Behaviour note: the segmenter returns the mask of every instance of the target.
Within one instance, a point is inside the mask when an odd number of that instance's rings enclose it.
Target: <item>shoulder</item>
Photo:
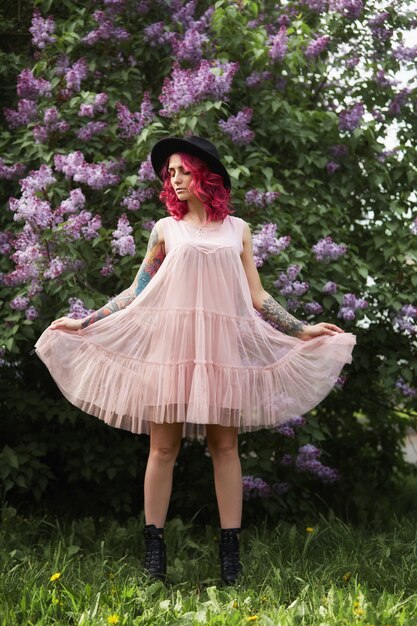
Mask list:
[[[239,230],[241,233],[244,241],[251,237],[251,230],[250,225],[246,221],[241,218],[236,216],[232,215],[228,216],[235,228]]]

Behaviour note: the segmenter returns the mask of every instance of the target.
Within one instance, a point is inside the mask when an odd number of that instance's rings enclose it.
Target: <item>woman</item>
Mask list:
[[[170,137],[158,141],[151,152],[152,166],[164,185],[161,195],[170,215],[156,222],[150,236],[146,255],[131,286],[100,309],[82,320],[60,317],[47,328],[36,344],[38,354],[48,367],[64,395],[75,405],[113,426],[150,435],[150,449],[145,478],[145,568],[152,578],[166,577],[166,555],[163,532],[171,494],[173,468],[183,437],[206,437],[212,461],[221,529],[219,550],[222,581],[233,585],[240,575],[239,544],[242,510],[242,480],[237,433],[274,427],[296,415],[303,414],[319,403],[330,392],[344,364],[350,362],[355,336],[330,323],[308,325],[293,317],[263,289],[254,261],[249,225],[230,213],[230,179],[213,143],[194,135],[186,138]]]

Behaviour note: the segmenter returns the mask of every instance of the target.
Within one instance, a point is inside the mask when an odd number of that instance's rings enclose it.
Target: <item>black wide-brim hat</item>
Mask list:
[[[231,181],[228,172],[222,163],[218,152],[216,148],[210,141],[198,136],[193,135],[184,138],[178,137],[169,137],[159,140],[152,149],[151,154],[151,161],[154,171],[162,181],[161,170],[167,158],[171,155],[178,152],[185,152],[200,158],[205,162],[213,172],[220,174],[223,178],[225,187],[231,189]]]

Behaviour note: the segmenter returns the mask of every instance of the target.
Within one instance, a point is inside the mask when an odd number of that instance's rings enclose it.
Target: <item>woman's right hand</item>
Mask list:
[[[67,317],[61,317],[56,320],[52,322],[48,328],[52,330],[57,329],[79,330],[81,327],[82,319],[75,319]]]

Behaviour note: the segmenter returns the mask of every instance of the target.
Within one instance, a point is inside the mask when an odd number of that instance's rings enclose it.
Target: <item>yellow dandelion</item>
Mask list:
[[[360,606],[360,605],[359,601],[355,601],[353,604],[354,607],[356,608]]]
[[[350,572],[346,572],[343,576],[343,580],[346,582],[348,582],[350,579],[352,575],[352,573]]]
[[[261,602],[264,603],[268,601],[268,597],[267,596],[263,596],[261,599]]]
[[[252,622],[258,620],[258,616],[256,615],[251,616],[247,617],[247,621]]]
[[[111,614],[107,619],[108,623],[111,624],[117,624],[119,621],[119,616],[116,614]]]
[[[362,608],[356,608],[354,611],[354,613],[358,616],[362,616],[366,613],[365,612]]]
[[[54,573],[50,578],[50,581],[54,582],[55,581],[59,579],[60,577],[61,579],[61,573],[59,572]]]
[[[308,533],[312,533],[314,530],[314,528],[312,527],[307,527],[306,530]]]
[[[238,607],[238,602],[239,601],[235,600],[233,602],[233,608],[237,609]]]

